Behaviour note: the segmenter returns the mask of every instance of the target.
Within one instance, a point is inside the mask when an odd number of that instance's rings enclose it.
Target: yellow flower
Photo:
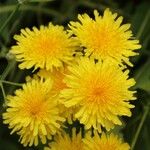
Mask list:
[[[71,138],[68,134],[67,135],[64,131],[62,134],[60,133],[54,136],[54,142],[50,143],[49,146],[50,147],[47,147],[43,150],[83,150],[83,146],[84,146],[83,144],[81,132],[77,134],[76,135],[76,130],[74,129],[73,129]]]
[[[41,78],[47,79],[50,78],[53,80],[53,84],[51,92],[54,93],[52,94],[59,97],[59,95],[61,91],[62,90],[66,88],[67,88],[66,82],[65,84],[64,81],[65,75],[68,71],[66,64],[63,68],[59,68],[59,69],[54,68],[52,72],[50,71],[48,71],[44,69],[40,70],[37,74],[38,75],[34,77],[37,78],[37,76]],[[63,105],[58,102],[59,104],[59,109],[61,116],[63,116],[67,119],[68,123],[72,124],[72,121],[75,121],[74,114],[76,110],[76,108],[67,108]]]
[[[61,67],[64,61],[65,62],[67,63],[74,58],[72,56],[75,49],[75,45],[76,45],[74,41],[70,36],[64,29],[62,26],[58,26],[58,25],[55,26],[50,23],[47,27],[45,26],[41,26],[39,30],[35,27],[33,27],[33,31],[27,28],[25,30],[21,30],[21,35],[17,35],[14,37],[17,41],[17,45],[13,46],[11,50],[12,53],[16,55],[17,62],[18,61],[22,63],[19,65],[21,69],[34,67],[35,69],[40,68],[44,68],[47,70],[52,70],[54,66],[55,67]]]
[[[113,134],[107,135],[103,133],[102,133],[101,137],[97,134],[94,135],[94,137],[90,137],[90,136],[83,139],[83,141],[85,145],[85,150],[129,150],[130,148],[130,146],[126,143],[123,142],[121,138],[120,138],[116,135]]]
[[[112,14],[112,13],[109,9],[105,9],[103,17],[99,16],[99,14],[96,10],[94,11],[95,19],[95,21],[86,14],[81,15],[77,15],[80,22],[70,22],[70,32],[76,36],[75,39],[79,42],[82,47],[85,47],[85,51],[87,56],[91,55],[92,56],[97,59],[101,58],[103,60],[108,59],[112,59],[116,60],[117,63],[122,64],[122,62],[124,62],[131,66],[133,65],[129,62],[129,56],[133,56],[138,54],[134,50],[141,48],[141,45],[140,45],[138,40],[134,40],[132,36],[132,31],[128,29],[130,28],[130,24],[126,24],[122,25],[121,24],[123,20],[123,17],[118,17],[117,19],[117,14]]]
[[[137,99],[132,95],[136,92],[128,89],[133,86],[135,83],[134,79],[128,79],[129,77],[128,75],[129,71],[127,70],[123,72],[118,66],[108,61],[99,62],[95,64],[95,62],[91,59],[86,58],[82,58],[78,63],[78,65],[74,65],[67,68],[70,72],[66,77],[64,81],[66,82],[68,88],[64,89],[61,93],[61,97],[60,101],[67,107],[70,108],[76,106],[78,110],[76,114],[75,113],[75,118],[79,119],[80,123],[84,124],[87,129],[91,128],[92,126],[100,132],[101,132],[101,126],[105,127],[108,131],[115,125],[120,125],[122,124],[118,116],[131,116],[130,108],[135,107],[129,103],[129,100],[133,100]]]
[[[13,129],[12,130],[11,134],[15,132],[20,136],[21,143],[25,146],[29,145],[30,146],[34,145],[37,146],[39,138],[45,145],[47,137],[49,140],[53,134],[54,135],[56,132],[60,127],[60,123],[65,120],[63,118],[59,116],[59,110],[57,106],[55,98],[51,94],[52,84],[52,80],[48,79],[46,81],[38,80],[33,80],[23,85],[23,89],[16,90],[15,95],[16,96],[7,96],[8,100],[6,112],[3,114],[4,124],[9,124],[9,128]]]

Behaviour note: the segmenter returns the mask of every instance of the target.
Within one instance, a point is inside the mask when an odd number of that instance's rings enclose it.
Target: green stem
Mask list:
[[[135,145],[139,136],[141,130],[145,120],[148,114],[149,110],[149,105],[144,107],[144,112],[139,125],[136,132],[131,144],[131,150],[134,150]]]
[[[136,37],[138,40],[141,36],[148,22],[150,15],[150,10],[149,10],[142,24],[141,25],[141,26],[136,36]]]
[[[22,84],[20,83],[11,82],[11,81],[0,80],[1,83],[3,83],[16,86],[21,86],[22,88]]]
[[[6,99],[6,96],[4,88],[2,83],[1,81],[0,85],[2,92],[4,100]]]
[[[12,12],[8,18],[1,27],[0,30],[0,34],[3,30],[8,24],[12,18],[16,13],[20,6],[19,2]]]
[[[0,85],[4,99],[6,98],[6,96],[4,88],[2,83],[3,81],[6,77],[11,69],[15,62],[11,63],[9,63],[9,64],[6,68],[2,75],[0,77]]]
[[[3,73],[0,78],[2,80],[4,80],[12,68],[15,64],[17,62],[14,61],[12,62],[10,62]]]

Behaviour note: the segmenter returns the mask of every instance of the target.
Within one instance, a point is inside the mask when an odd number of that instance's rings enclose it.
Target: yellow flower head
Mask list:
[[[62,134],[58,134],[54,136],[54,142],[50,143],[49,146],[50,147],[47,147],[43,150],[84,150],[83,148],[83,144],[82,137],[81,133],[76,134],[76,130],[74,129],[73,129],[71,138],[68,133],[67,135],[64,131]]]
[[[46,138],[50,139],[52,134],[53,136],[60,127],[60,123],[65,120],[63,118],[59,116],[59,111],[57,106],[56,101],[52,95],[51,96],[52,82],[49,78],[45,81],[39,80],[33,80],[23,85],[23,89],[20,89],[15,92],[15,96],[8,96],[8,101],[7,105],[8,107],[3,115],[4,122],[5,124],[9,124],[9,128],[13,129],[11,133],[17,132],[17,134],[21,136],[20,137],[21,143],[25,146],[29,145],[30,146],[34,145],[37,146],[39,138],[43,142],[41,143],[46,143]]]
[[[17,41],[17,45],[13,46],[11,50],[12,53],[16,55],[16,59],[22,63],[19,65],[21,69],[27,68],[28,69],[32,67],[39,68],[44,68],[47,70],[52,70],[54,66],[55,67],[61,67],[64,61],[65,62],[67,63],[74,58],[72,56],[75,49],[75,45],[76,45],[74,41],[67,33],[62,26],[58,26],[58,25],[55,26],[50,23],[47,27],[43,26],[41,26],[39,30],[35,27],[33,27],[33,31],[27,28],[25,30],[21,30],[21,35],[17,35],[14,37]]]
[[[130,148],[130,146],[126,143],[123,142],[121,138],[120,138],[116,135],[113,134],[107,135],[103,133],[102,133],[101,137],[97,134],[93,136],[95,137],[90,137],[90,136],[86,138],[83,139],[83,141],[85,145],[85,150],[129,150]]]
[[[132,31],[129,30],[130,26],[130,24],[126,24],[122,25],[121,24],[123,20],[123,17],[118,17],[117,19],[117,14],[112,14],[112,13],[109,9],[105,9],[103,17],[99,16],[99,14],[96,10],[94,11],[95,19],[95,21],[86,14],[81,15],[77,15],[80,22],[70,22],[69,26],[71,30],[70,32],[76,36],[77,37],[75,37],[78,42],[80,42],[81,46],[85,47],[85,51],[87,56],[91,55],[92,56],[97,59],[101,58],[102,60],[109,59],[113,59],[117,61],[117,63],[121,64],[123,62],[122,61],[126,63],[131,66],[133,65],[129,62],[129,56],[133,56],[138,54],[133,50],[135,50],[141,48],[141,45],[140,45],[138,40],[134,40],[132,36]]]
[[[48,71],[43,69],[38,72],[36,77],[39,76],[41,78],[47,79],[50,78],[53,80],[53,84],[51,92],[54,93],[52,94],[59,97],[59,95],[61,91],[62,90],[66,88],[67,88],[67,86],[65,82],[63,81],[65,77],[65,75],[68,71],[67,66],[62,67],[64,68],[60,68],[58,69],[54,68],[52,72],[49,69]],[[58,101],[59,105],[59,109],[61,116],[63,116],[67,119],[68,123],[72,124],[72,121],[75,120],[74,115],[74,114],[76,110],[76,108],[66,108],[62,103],[61,105]]]
[[[80,122],[84,124],[87,129],[93,126],[93,127],[101,132],[101,126],[105,127],[108,130],[113,128],[114,124],[121,125],[121,120],[117,117],[122,116],[131,116],[130,108],[135,107],[129,103],[129,100],[133,100],[136,98],[132,95],[136,92],[128,90],[135,84],[134,79],[128,79],[128,69],[124,72],[116,65],[108,61],[99,62],[95,64],[95,62],[91,59],[86,58],[82,58],[77,65],[75,65],[68,67],[70,73],[66,76],[65,81],[68,88],[62,90],[61,95],[61,101],[65,106],[69,108],[75,106],[79,109],[75,115],[75,116]]]

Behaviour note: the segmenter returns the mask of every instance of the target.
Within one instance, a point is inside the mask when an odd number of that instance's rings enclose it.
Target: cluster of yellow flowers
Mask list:
[[[116,12],[114,14],[107,8],[102,17],[95,9],[94,14],[95,18],[92,18],[86,14],[78,15],[78,21],[69,23],[67,31],[62,26],[54,25],[51,23],[47,26],[42,26],[38,30],[35,26],[31,30],[27,28],[21,31],[21,35],[15,35],[16,45],[11,48],[11,53],[15,55],[17,61],[22,63],[18,66],[22,69],[31,69],[39,71],[31,77],[26,77],[26,82],[21,89],[16,90],[14,95],[8,95],[6,112],[3,113],[4,124],[8,124],[10,129],[12,129],[12,133],[16,132],[20,137],[20,142],[25,146],[37,146],[39,142],[46,144],[48,139],[54,139],[45,150],[71,150],[69,149],[78,150],[130,150],[129,144],[123,142],[117,135],[105,133],[103,131],[109,131],[117,125],[122,125],[121,116],[131,116],[131,108],[135,107],[129,102],[136,99],[134,95],[135,91],[131,91],[130,87],[134,86],[135,82],[133,78],[129,78],[129,71],[126,65],[133,66],[129,59],[130,56],[134,56],[138,54],[135,50],[141,47],[138,40],[135,40],[130,29],[130,24],[121,25],[123,18],[117,16]],[[62,130],[65,121],[68,121],[70,124],[77,120],[84,125],[84,136],[73,128],[70,136]],[[94,133],[92,136],[88,133],[91,128]]]

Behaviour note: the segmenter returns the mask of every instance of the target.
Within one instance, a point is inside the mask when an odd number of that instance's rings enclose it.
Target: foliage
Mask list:
[[[15,89],[18,88],[19,83],[24,82],[25,75],[32,73],[30,70],[26,71],[18,69],[17,64],[14,59],[9,52],[10,47],[14,44],[13,35],[19,32],[21,28],[30,27],[34,26],[38,27],[42,24],[47,25],[51,21],[55,24],[61,24],[66,26],[70,20],[76,20],[77,14],[85,12],[92,15],[93,9],[97,9],[99,12],[103,12],[105,8],[110,8],[114,12],[116,12],[125,17],[125,23],[131,23],[134,34],[140,41],[142,45],[142,49],[140,51],[140,55],[132,59],[132,62],[135,64],[133,68],[131,68],[131,77],[135,78],[137,83],[134,89],[138,90],[137,94],[138,100],[133,102],[136,107],[132,110],[133,114],[131,118],[124,118],[124,128],[116,128],[115,132],[121,131],[123,133],[125,141],[131,144],[135,142],[135,150],[149,150],[150,146],[150,127],[149,129],[150,121],[150,55],[150,12],[150,2],[143,0],[129,0],[125,1],[113,0],[23,0],[2,0],[0,3],[0,88],[0,109],[1,115],[5,108],[5,99],[6,94],[12,94]],[[10,131],[7,126],[2,124],[2,117],[0,117],[0,150],[40,150],[44,148],[41,144],[37,147],[27,148],[29,147],[24,148],[18,141],[18,136],[14,134],[10,136]],[[75,125],[79,125],[75,121]]]

